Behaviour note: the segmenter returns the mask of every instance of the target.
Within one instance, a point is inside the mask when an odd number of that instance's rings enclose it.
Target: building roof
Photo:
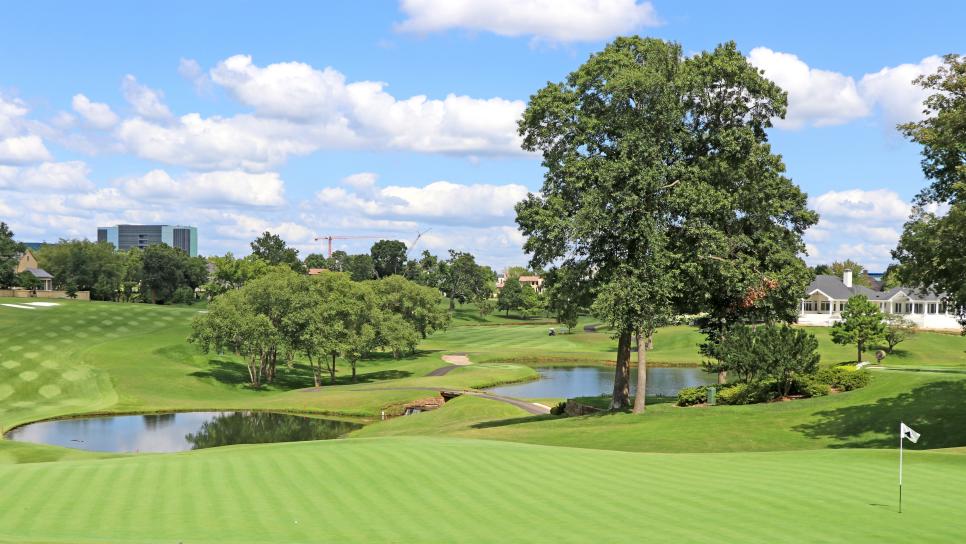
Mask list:
[[[329,270],[325,268],[309,268],[307,273],[309,274],[307,275],[318,275],[325,271]]]
[[[534,276],[522,275],[520,276],[519,276],[518,280],[522,282],[539,282],[543,279],[539,276]]]
[[[829,275],[817,275],[810,285],[805,293],[810,294],[819,291],[835,300],[846,300],[853,295],[862,295],[871,300],[887,301],[899,294],[903,294],[916,301],[941,301],[945,296],[930,291],[906,287],[895,287],[885,291],[876,291],[867,287],[853,284],[852,288],[846,287],[841,278]]]
[[[29,268],[29,267],[24,270],[30,273],[38,279],[53,279],[53,276],[45,270],[38,268]]]

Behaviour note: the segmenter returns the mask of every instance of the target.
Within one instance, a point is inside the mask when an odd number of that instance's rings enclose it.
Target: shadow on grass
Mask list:
[[[501,427],[519,424],[542,421],[557,419],[561,418],[563,416],[547,415],[535,415],[525,417],[511,418],[484,422],[473,424],[470,428],[479,429]]]
[[[247,368],[243,363],[220,359],[209,359],[208,369],[194,372],[189,375],[199,378],[210,378],[229,385],[247,386],[249,382],[249,376]],[[308,365],[297,364],[290,368],[284,365],[279,365],[276,372],[275,380],[266,384],[258,390],[289,390],[300,389],[314,386],[313,372]],[[373,383],[410,377],[413,372],[397,369],[387,369],[387,370],[359,373],[354,383],[351,378],[351,374],[337,375],[334,385],[362,384]],[[326,374],[323,378],[323,386],[333,385]]]
[[[811,438],[829,438],[839,441],[829,447],[838,448],[897,448],[898,428],[900,419],[922,434],[917,449],[946,448],[966,445],[966,380],[932,382],[892,397],[882,398],[872,403],[817,412],[812,421],[797,426],[793,429]]]

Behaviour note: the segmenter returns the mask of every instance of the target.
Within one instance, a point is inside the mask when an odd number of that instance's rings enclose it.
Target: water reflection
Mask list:
[[[540,379],[532,382],[504,386],[488,389],[491,393],[528,398],[569,398],[583,396],[594,396],[613,393],[613,385],[614,369],[607,367],[555,367],[551,368],[535,368],[540,375]],[[681,388],[716,383],[717,376],[694,367],[653,367],[647,369],[647,396],[675,396]],[[636,389],[636,369],[631,370],[631,388],[632,394]]]
[[[320,419],[284,414],[256,412],[190,412],[184,413],[102,417],[41,422],[18,428],[7,434],[8,439],[105,452],[173,452],[234,444],[316,440],[336,438],[362,426],[351,422]]]
[[[197,449],[235,444],[265,443],[330,439],[337,438],[361,427],[361,425],[344,421],[318,419],[274,413],[255,413],[236,412],[229,414],[225,414],[203,423],[198,432],[186,434],[185,439],[193,449]]]

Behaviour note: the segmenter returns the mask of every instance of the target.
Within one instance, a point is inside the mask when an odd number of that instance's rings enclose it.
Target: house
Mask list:
[[[38,290],[49,291],[53,289],[52,281],[54,277],[49,273],[41,268],[31,250],[27,249],[25,253],[19,259],[15,272],[18,274],[25,272],[32,274],[40,283]]]
[[[830,326],[841,320],[841,313],[850,297],[856,295],[864,295],[885,314],[898,314],[911,321],[919,328],[932,329],[957,330],[961,328],[952,307],[948,306],[943,294],[905,287],[896,287],[883,291],[878,291],[859,285],[852,285],[852,270],[846,270],[841,278],[829,275],[817,275],[807,289],[804,297],[801,301],[798,323],[803,325],[820,326]]]
[[[544,280],[541,276],[531,275],[521,275],[518,279],[522,285],[529,286],[535,290],[538,293],[542,292]],[[498,278],[496,287],[498,289],[502,289],[508,279],[505,275]]]

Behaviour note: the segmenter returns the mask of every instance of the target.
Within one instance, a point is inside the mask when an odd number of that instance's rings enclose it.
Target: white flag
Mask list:
[[[900,428],[901,438],[909,439],[912,443],[916,443],[920,437],[920,433],[917,432],[903,423],[900,423]]]

